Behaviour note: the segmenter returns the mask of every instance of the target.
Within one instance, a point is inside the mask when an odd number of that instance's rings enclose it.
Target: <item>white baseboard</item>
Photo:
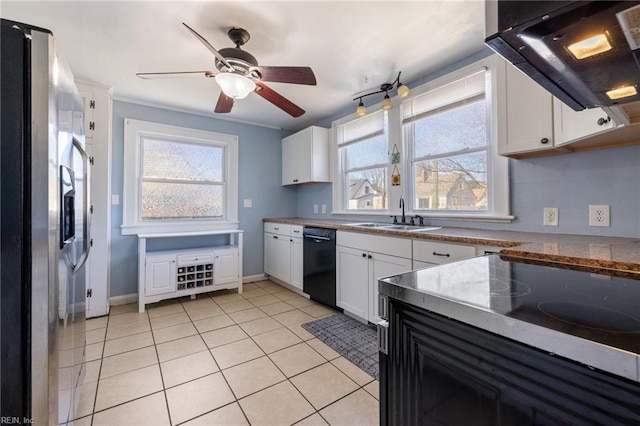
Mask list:
[[[248,276],[244,276],[242,280],[244,284],[245,283],[248,283],[260,281],[267,280],[267,278],[265,274],[258,274],[256,275]]]
[[[138,299],[138,294],[136,293],[110,297],[109,301],[111,306],[124,305],[124,304],[137,303]],[[250,276],[243,276],[243,283],[249,283],[266,280],[268,279],[265,274],[258,274]]]
[[[117,296],[113,296],[109,298],[110,306],[125,305],[123,304],[137,303],[138,299],[138,295],[139,294],[135,293],[133,294],[129,294]]]

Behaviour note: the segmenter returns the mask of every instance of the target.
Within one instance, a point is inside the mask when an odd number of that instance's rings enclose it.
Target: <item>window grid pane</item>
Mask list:
[[[441,111],[413,122],[414,158],[422,157],[482,147],[487,145],[487,124],[486,101],[482,99],[468,104],[464,104],[452,109]]]
[[[181,183],[147,182],[142,182],[141,189],[141,211],[143,220],[175,219],[182,218],[223,218],[224,206],[224,185]]]
[[[174,180],[209,182],[223,182],[224,165],[224,147],[213,146],[165,140],[158,138],[144,138],[142,146],[142,164],[143,178],[163,178]]]
[[[353,172],[347,172],[344,176],[344,181],[346,184],[346,194],[348,198],[346,204],[346,208],[350,210],[379,210],[388,208],[387,173],[386,167],[381,168],[375,168]]]
[[[484,211],[488,210],[487,177],[487,150],[478,152],[424,161],[415,162],[413,166],[414,176],[414,205],[417,209],[432,210],[457,210]]]

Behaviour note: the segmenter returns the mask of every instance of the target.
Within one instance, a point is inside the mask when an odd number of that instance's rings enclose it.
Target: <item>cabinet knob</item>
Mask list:
[[[278,239],[278,236],[274,235],[273,237],[274,239]]]
[[[600,126],[602,126],[606,124],[611,121],[611,118],[608,116],[605,118],[602,117],[598,119],[597,124]]]
[[[543,144],[547,144],[549,141],[549,139],[547,138],[542,138],[540,142]]]
[[[372,258],[372,255],[369,255],[367,256],[369,260],[370,259]]]
[[[367,256],[366,253],[362,253],[362,257],[365,258]]]

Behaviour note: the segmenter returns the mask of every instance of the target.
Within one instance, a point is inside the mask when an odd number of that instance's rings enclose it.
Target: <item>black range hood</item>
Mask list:
[[[640,101],[640,1],[524,1],[488,0],[487,5],[487,33],[486,44],[569,106],[577,111],[589,108],[611,106]]]

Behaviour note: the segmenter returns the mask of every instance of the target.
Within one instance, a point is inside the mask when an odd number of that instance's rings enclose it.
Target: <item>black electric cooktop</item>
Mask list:
[[[580,271],[504,260],[498,255],[491,255],[432,268],[423,269],[381,280],[380,292],[391,297],[401,295],[414,305],[424,302],[422,307],[429,309],[433,302],[426,294],[497,314],[505,318],[505,323],[511,318],[634,353],[640,355],[640,279],[623,278]],[[485,320],[478,314],[478,323]],[[422,299],[415,296],[422,293]]]

